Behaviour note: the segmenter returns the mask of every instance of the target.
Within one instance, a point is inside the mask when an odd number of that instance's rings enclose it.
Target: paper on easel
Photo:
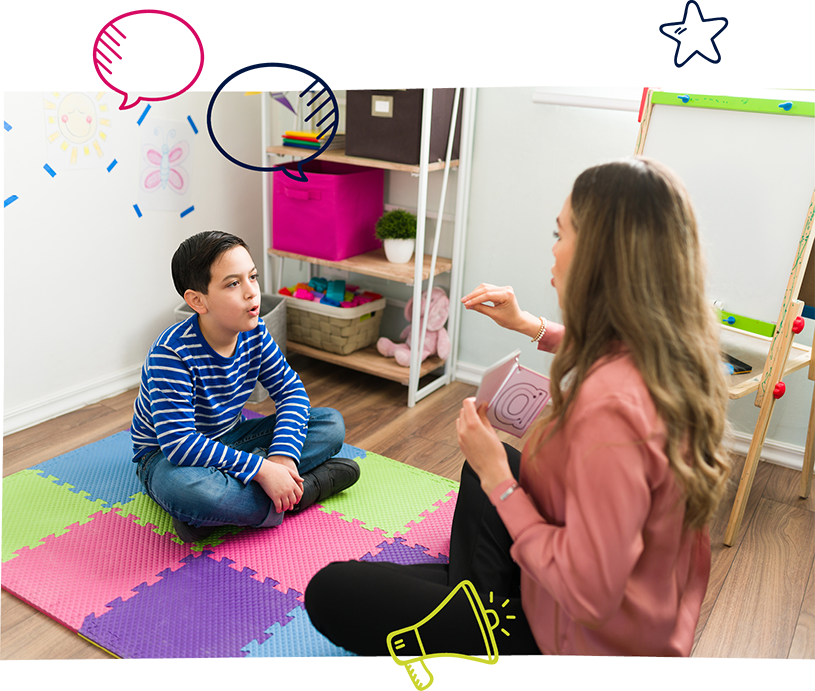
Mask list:
[[[522,437],[530,425],[538,416],[550,398],[550,379],[519,364],[520,350],[516,350],[487,369],[484,374],[476,396],[476,408],[485,402],[488,404],[487,417],[494,428],[502,430],[518,437]]]

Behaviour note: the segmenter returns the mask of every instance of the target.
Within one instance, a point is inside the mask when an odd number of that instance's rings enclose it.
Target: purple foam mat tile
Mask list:
[[[141,584],[154,584],[160,577],[156,573],[181,568],[180,560],[190,554],[190,550],[173,542],[168,535],[158,535],[151,530],[152,526],[139,526],[113,509],[93,514],[91,522],[71,525],[69,531],[59,536],[50,536],[36,549],[21,548],[17,557],[3,565],[3,588],[76,631],[91,612],[101,616],[108,610],[107,603],[118,597],[125,600],[134,596],[133,588]]]
[[[59,485],[66,484],[72,486],[75,493],[87,492],[89,501],[101,500],[109,506],[118,503],[127,503],[131,496],[144,490],[135,474],[136,467],[132,460],[133,453],[131,437],[129,431],[122,431],[111,436],[79,448],[31,467],[45,477],[50,475],[56,478],[54,482]]]
[[[212,548],[211,559],[229,558],[235,569],[249,568],[257,574],[257,579],[272,578],[278,582],[280,590],[294,589],[302,594],[313,574],[332,561],[354,560],[369,552],[376,554],[384,537],[382,529],[369,530],[359,520],[347,521],[341,514],[324,512],[315,505],[299,514],[285,517],[282,524],[276,528],[254,529],[249,528],[237,535],[227,537],[222,544]]]
[[[89,615],[78,632],[115,655],[126,658],[179,658],[244,657],[243,648],[252,640],[262,643],[268,638],[267,630],[277,623],[283,624],[292,620],[288,613],[300,606],[294,593],[281,593],[272,579],[260,582],[252,578],[253,572],[247,568],[239,572],[230,567],[229,560],[214,561],[206,550],[200,555],[190,555],[181,560],[184,567],[177,570],[159,573],[161,579],[153,585],[143,585],[136,588],[138,594],[126,601],[116,600],[109,603],[110,610],[101,616]]]
[[[370,553],[363,556],[359,561],[378,562],[388,562],[406,565],[431,563],[438,564],[448,564],[448,556],[442,555],[435,557],[427,553],[427,548],[421,545],[407,546],[403,538],[396,538],[391,541],[386,541],[379,545],[380,551],[374,555]]]

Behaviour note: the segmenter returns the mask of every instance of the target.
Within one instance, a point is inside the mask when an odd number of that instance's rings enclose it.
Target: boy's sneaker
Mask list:
[[[313,470],[302,475],[304,483],[303,496],[296,506],[288,511],[288,513],[298,513],[309,507],[330,497],[352,486],[360,478],[360,467],[354,460],[343,458],[331,458]]]
[[[219,526],[205,526],[197,527],[183,522],[172,516],[172,523],[174,531],[179,538],[186,543],[194,543],[205,539],[211,535]]]

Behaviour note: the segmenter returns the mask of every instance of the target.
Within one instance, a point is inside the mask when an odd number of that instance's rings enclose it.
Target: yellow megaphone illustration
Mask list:
[[[485,608],[472,582],[464,580],[427,616],[416,624],[390,633],[387,638],[388,649],[394,661],[405,668],[415,688],[419,691],[427,688],[432,684],[433,678],[424,661],[429,658],[442,657],[456,657],[488,664],[495,664],[498,660],[498,651],[493,631],[498,626],[499,616],[494,610]],[[451,622],[449,620],[451,608],[445,613],[445,607],[455,598],[466,598],[474,615],[473,619],[454,622],[459,628],[464,625],[474,626],[478,628],[470,633],[480,634],[483,642],[485,658],[467,654],[428,650],[426,644],[432,643],[436,645],[442,637],[438,630],[449,630]],[[400,650],[408,648],[415,651],[417,643],[421,654],[400,654]],[[491,615],[495,621],[489,620]]]

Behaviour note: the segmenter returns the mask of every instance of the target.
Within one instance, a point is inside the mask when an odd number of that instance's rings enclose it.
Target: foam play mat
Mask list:
[[[266,529],[223,527],[201,544],[185,544],[174,534],[170,517],[144,494],[131,459],[130,434],[125,431],[3,478],[2,588],[119,658],[326,656],[352,655],[315,631],[304,608],[303,593],[312,575],[329,562],[349,559],[405,563],[446,563],[458,483],[346,444],[338,455],[355,459],[361,467],[361,479],[350,489],[283,521],[281,527]]]

